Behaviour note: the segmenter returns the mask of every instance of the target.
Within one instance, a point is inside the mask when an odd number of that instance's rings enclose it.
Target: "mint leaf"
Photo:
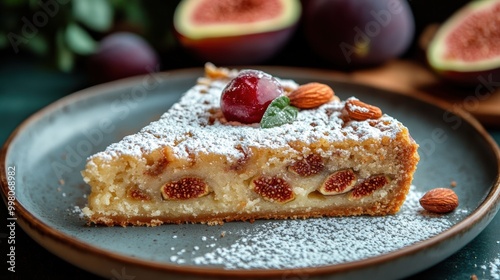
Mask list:
[[[292,123],[296,118],[298,113],[298,109],[290,105],[290,99],[285,96],[280,96],[272,101],[266,110],[264,114],[260,123],[262,128],[269,128],[273,127],[280,126],[287,123]]]

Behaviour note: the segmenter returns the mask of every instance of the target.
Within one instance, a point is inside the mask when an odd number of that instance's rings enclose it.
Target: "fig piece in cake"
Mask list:
[[[281,204],[289,202],[295,199],[295,195],[289,183],[285,180],[279,177],[275,176],[270,177],[266,176],[261,176],[251,181],[251,186],[254,191],[268,201],[273,202],[281,203]]]

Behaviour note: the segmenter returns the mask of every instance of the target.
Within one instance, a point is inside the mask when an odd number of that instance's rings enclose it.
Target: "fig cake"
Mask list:
[[[418,145],[411,137],[407,127],[375,106],[365,103],[354,97],[341,101],[328,85],[317,83],[299,85],[293,80],[277,78],[255,70],[253,78],[239,79],[249,71],[221,68],[207,63],[204,75],[160,119],[149,124],[135,134],[127,136],[98,153],[90,156],[82,173],[84,180],[91,188],[87,206],[82,210],[90,224],[154,226],[166,223],[206,223],[210,225],[233,221],[253,221],[257,219],[287,219],[363,215],[385,215],[397,213],[404,202],[410,187],[419,158],[417,151]],[[239,100],[223,97],[230,89],[239,90],[251,81],[272,100],[262,102],[261,96],[256,99],[262,108],[238,104]],[[263,125],[274,102],[284,96],[287,103],[275,112],[275,116],[285,115],[286,121],[268,126]],[[255,121],[255,114],[264,114],[260,123]],[[240,119],[231,115],[247,111]],[[261,83],[264,78],[271,82],[271,86]],[[247,93],[239,99],[249,98]]]

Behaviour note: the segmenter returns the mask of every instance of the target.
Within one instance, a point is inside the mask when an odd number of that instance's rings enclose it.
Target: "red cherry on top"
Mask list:
[[[264,72],[257,70],[242,70],[239,75],[230,81],[222,91],[221,100],[221,109],[224,116],[228,121],[235,121],[248,124],[260,122],[265,111],[272,101],[283,94],[283,89],[279,82],[272,76]]]

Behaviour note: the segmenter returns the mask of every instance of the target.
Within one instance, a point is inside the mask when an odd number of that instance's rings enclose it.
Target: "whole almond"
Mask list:
[[[334,91],[328,85],[314,82],[299,86],[297,89],[288,94],[290,100],[290,104],[296,107],[303,109],[308,109],[317,107],[326,103],[332,99],[334,95]]]
[[[351,98],[346,101],[345,105],[345,109],[351,119],[361,121],[368,119],[376,119],[381,117],[382,113],[381,109],[377,107],[363,102],[357,99]]]
[[[431,190],[424,194],[424,195],[419,201],[422,207],[426,210],[430,212],[437,213],[448,213],[452,211],[459,206],[459,202],[458,197],[454,191],[450,189],[444,188],[436,188]]]

